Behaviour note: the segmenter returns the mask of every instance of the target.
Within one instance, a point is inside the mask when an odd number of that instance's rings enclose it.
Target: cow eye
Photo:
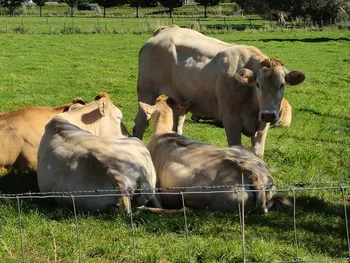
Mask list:
[[[256,84],[259,89],[260,87],[260,86],[257,82]]]
[[[281,84],[280,89],[283,89],[285,86],[285,84]]]

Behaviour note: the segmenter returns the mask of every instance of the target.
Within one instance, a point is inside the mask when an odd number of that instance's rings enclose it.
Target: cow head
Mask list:
[[[71,111],[72,113],[81,114],[82,127],[79,128],[85,129],[96,135],[103,137],[107,137],[116,139],[123,137],[122,126],[122,113],[109,99],[105,98],[100,98],[100,99],[78,109]]]
[[[237,80],[241,83],[254,86],[256,90],[256,95],[259,106],[259,120],[267,122],[276,122],[279,118],[280,105],[284,94],[284,89],[286,85],[296,85],[303,82],[305,79],[305,75],[298,71],[288,71],[283,65],[282,60],[274,58],[268,58],[270,59],[265,59],[260,62],[261,66],[256,72],[246,68],[244,68],[238,71],[235,76]]]
[[[110,97],[108,93],[104,92],[100,92],[95,98],[95,101],[97,101],[99,106],[99,111],[102,117],[108,117],[104,120],[107,121],[112,121],[111,123],[114,128],[110,131],[113,133],[111,137],[119,138],[124,137],[131,137],[125,126],[122,121],[122,113],[112,102]],[[109,123],[106,125],[110,125]],[[116,124],[116,126],[113,125]]]
[[[181,104],[177,104],[172,98],[168,97],[169,98],[163,97],[159,97],[157,100],[155,105],[149,105],[143,102],[139,102],[140,107],[145,113],[148,120],[153,119],[155,122],[155,131],[157,134],[157,128],[159,123],[165,127],[166,125],[167,132],[173,131],[179,133],[179,126],[182,130],[182,125],[188,111],[190,103],[190,101]]]

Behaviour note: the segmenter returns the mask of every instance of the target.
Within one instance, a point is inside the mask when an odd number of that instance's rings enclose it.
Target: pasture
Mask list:
[[[349,31],[319,31],[279,30],[272,32],[249,30],[240,32],[236,31],[212,36],[227,42],[254,45],[267,55],[282,58],[287,68],[303,71],[308,79],[299,86],[286,88],[285,95],[293,109],[292,126],[287,129],[271,129],[268,135],[264,158],[278,184],[278,188],[289,189],[296,187],[337,186],[337,189],[296,191],[296,220],[299,257],[304,261],[340,259],[349,258],[341,185],[350,185],[350,104],[350,44]],[[67,103],[75,96],[91,101],[98,92],[106,90],[124,115],[123,120],[130,132],[137,109],[136,85],[138,52],[141,46],[152,34],[74,34],[70,35],[24,34],[0,34],[0,95],[0,113],[31,105],[53,106]],[[24,262],[78,262],[79,257],[74,213],[70,209],[58,207],[43,200],[20,200],[22,227]],[[242,255],[239,214],[234,213],[189,212],[187,217],[191,262],[242,262]],[[82,262],[132,262],[134,258],[130,222],[130,216],[117,210],[101,215],[78,214],[77,221],[79,227]],[[135,236],[136,262],[188,262],[183,215],[155,215],[147,213],[133,214]],[[257,262],[292,261],[296,258],[294,223],[292,210],[272,211],[265,215],[248,214],[245,218],[246,260]],[[17,206],[17,201],[0,199],[0,262],[19,262],[22,257]],[[191,123],[189,114],[184,127],[184,135],[212,145],[227,146],[224,130],[205,122],[198,124]],[[34,174],[9,172],[0,176],[0,192],[11,193],[29,190],[35,180]],[[143,141],[148,142],[153,130],[149,126]],[[345,199],[349,197],[350,190],[344,189]],[[292,191],[288,191],[287,195],[292,198]],[[246,137],[243,143],[250,145]],[[296,186],[293,182],[303,182]]]

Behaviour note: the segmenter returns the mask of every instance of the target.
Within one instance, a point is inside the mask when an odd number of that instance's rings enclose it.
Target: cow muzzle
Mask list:
[[[266,110],[265,111],[261,111],[260,116],[260,120],[266,122],[272,122],[272,123],[277,121],[279,119],[279,115],[278,112],[274,111],[270,111]]]

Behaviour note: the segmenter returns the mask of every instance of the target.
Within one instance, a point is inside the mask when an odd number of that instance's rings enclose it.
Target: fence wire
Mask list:
[[[350,188],[350,185],[343,185],[344,182],[303,182],[301,183],[291,183],[288,188],[273,189],[273,191],[286,193],[287,192],[291,193],[293,206],[293,222],[294,238],[295,256],[293,259],[284,261],[274,261],[274,263],[321,262],[346,262],[350,263],[350,245],[349,224],[347,212],[347,206],[348,198],[345,191]],[[348,257],[344,258],[322,259],[304,259],[300,257],[299,249],[300,243],[298,240],[298,232],[296,216],[296,192],[309,191],[315,191],[322,191],[320,190],[330,191],[337,190],[341,192],[344,211],[345,229],[345,235],[344,239],[346,239]],[[133,258],[133,262],[137,262],[137,255],[133,213],[132,204],[132,197],[129,193],[118,190],[96,190],[94,191],[51,192],[12,194],[0,194],[0,200],[16,200],[17,206],[19,233],[19,239],[21,251],[21,262],[26,262],[23,238],[23,226],[21,218],[21,200],[36,199],[49,199],[54,198],[71,199],[74,216],[76,235],[76,241],[78,253],[78,263],[84,262],[83,260],[80,237],[80,230],[78,222],[77,210],[75,202],[76,198],[91,198],[114,197],[122,198],[123,196],[128,198],[131,234],[131,243]],[[273,185],[263,185],[262,190],[244,188],[245,186],[254,186],[249,184],[244,184],[242,178],[242,184],[232,185],[208,186],[182,187],[159,188],[149,189],[136,189],[132,195],[180,195],[182,203],[182,207],[181,211],[183,211],[185,240],[188,257],[188,262],[192,263],[192,252],[188,224],[186,204],[186,196],[194,194],[209,194],[228,193],[241,194],[241,198],[246,193],[253,192],[258,193],[270,188]],[[244,222],[245,215],[243,197],[242,202],[238,202],[238,208],[242,249],[242,262],[246,263],[260,263],[256,261],[246,261],[246,252]],[[333,185],[320,187],[317,185]],[[289,184],[285,183],[281,186],[286,186]],[[312,186],[310,187],[299,187],[301,186]],[[228,190],[221,190],[226,188]]]

